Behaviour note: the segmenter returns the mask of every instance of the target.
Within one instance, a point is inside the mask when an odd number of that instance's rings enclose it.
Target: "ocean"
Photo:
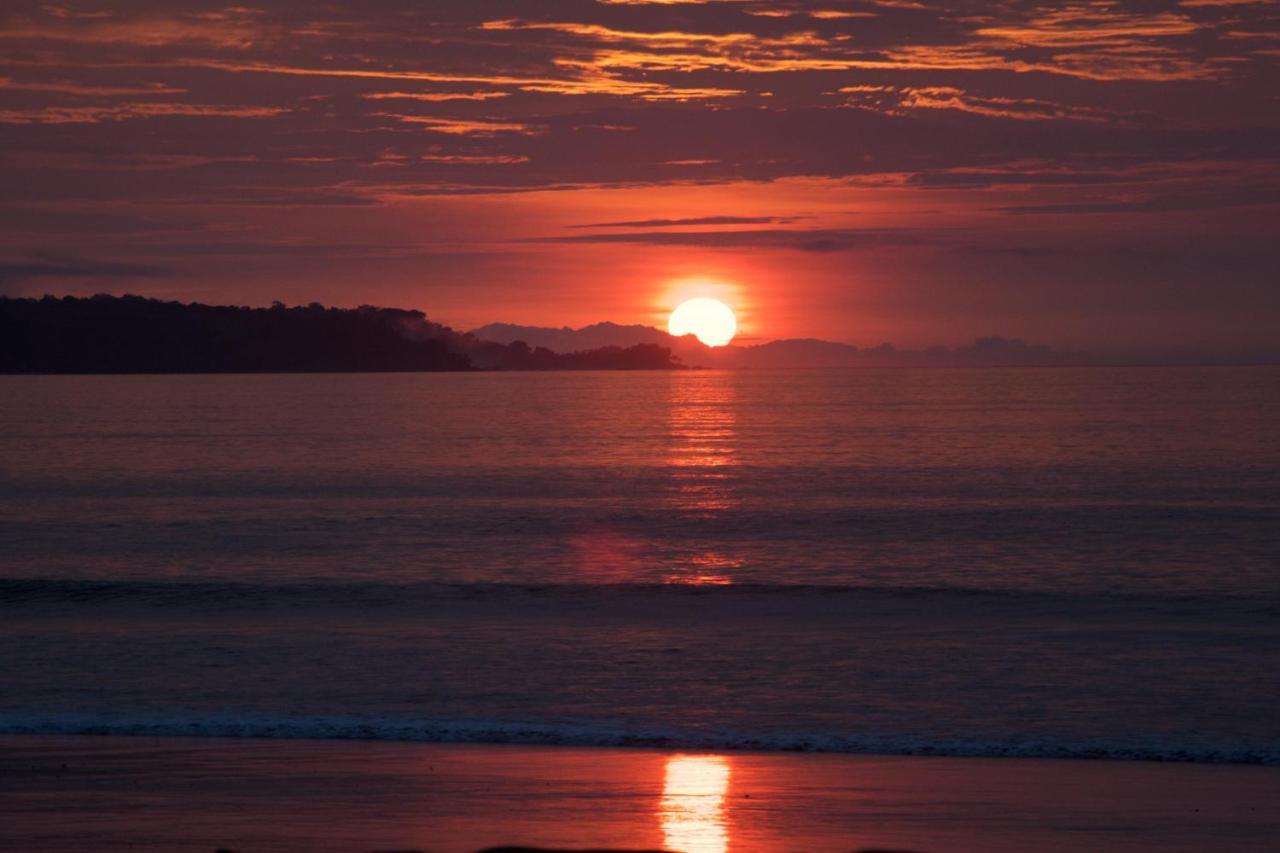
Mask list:
[[[0,733],[86,733],[329,738],[987,756],[1089,757],[1278,764],[1280,753],[1280,367],[0,377]]]

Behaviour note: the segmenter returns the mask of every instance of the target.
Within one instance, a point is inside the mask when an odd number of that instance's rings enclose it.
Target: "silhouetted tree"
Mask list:
[[[99,295],[86,299],[72,297],[32,299],[0,298],[0,371],[11,373],[85,373],[427,371],[481,369],[668,369],[678,366],[667,349],[650,345],[563,355],[519,342],[507,345],[485,342],[429,320],[419,311],[364,306],[354,309],[327,308],[317,303],[291,308],[277,301],[268,308],[184,304],[136,297]]]

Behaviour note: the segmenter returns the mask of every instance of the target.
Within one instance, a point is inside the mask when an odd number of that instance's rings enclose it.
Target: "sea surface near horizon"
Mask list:
[[[0,377],[0,732],[238,735],[1016,756],[1136,758],[1280,764],[1280,367],[717,372]]]

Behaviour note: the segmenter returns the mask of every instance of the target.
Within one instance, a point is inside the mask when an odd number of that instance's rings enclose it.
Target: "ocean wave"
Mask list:
[[[139,716],[135,717],[82,714],[27,715],[0,713],[0,734],[45,735],[88,735],[391,741],[434,743],[459,743],[774,752],[796,752],[964,757],[1113,760],[1280,766],[1280,745],[1266,745],[1122,743],[1100,739],[1058,742],[1021,739],[927,739],[909,736],[823,732],[749,733],[724,730],[685,730],[659,727],[629,728],[597,724],[508,722],[485,720],[417,720],[353,717],[281,717],[246,715]]]
[[[1280,614],[1280,596],[1117,591],[1037,591],[1005,588],[811,584],[696,583],[679,579],[666,583],[585,583],[561,584],[326,582],[254,583],[231,581],[134,581],[74,579],[0,578],[0,611],[19,611],[25,616],[84,612],[133,614],[190,612],[204,616],[220,613],[269,614],[342,613],[396,617],[465,609],[484,615],[594,611],[637,614],[663,612],[671,606],[731,612],[741,608],[782,617],[841,612],[878,613],[943,622],[982,615],[1057,618],[1087,616],[1105,618],[1142,614],[1195,621],[1224,619],[1268,622]]]
[[[416,598],[542,597],[591,595],[600,596],[638,595],[687,596],[858,596],[901,599],[947,597],[1008,600],[1141,602],[1260,601],[1257,595],[1162,592],[1142,593],[1125,590],[1027,590],[1016,587],[992,587],[814,583],[740,583],[676,577],[664,582],[526,583],[425,581],[414,583],[315,581],[273,582],[177,580],[110,580],[90,578],[0,578],[0,605],[50,601],[171,600],[188,599],[201,601],[259,599],[283,596],[295,600],[326,598],[344,602],[385,600],[400,601]]]
[[[467,612],[485,620],[537,615],[611,614],[622,619],[658,617],[672,612],[755,616],[802,621],[825,614],[834,618],[853,613],[941,624],[980,618],[1060,621],[1064,619],[1132,619],[1138,615],[1177,622],[1267,626],[1280,614],[1280,596],[1217,595],[1162,593],[1045,591],[955,587],[796,584],[602,583],[598,584],[394,583],[261,583],[0,578],[0,612],[19,613],[25,617],[54,617],[90,614],[146,619],[185,613],[204,619],[220,615],[291,616],[405,619]]]

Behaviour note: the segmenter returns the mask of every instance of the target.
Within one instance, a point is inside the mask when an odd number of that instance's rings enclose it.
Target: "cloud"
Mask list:
[[[1073,47],[1131,45],[1135,39],[1150,39],[1191,35],[1203,27],[1185,15],[1173,12],[1144,13],[1126,11],[1111,4],[1081,3],[1054,8],[1042,6],[1035,15],[1022,22],[980,27],[974,31],[978,36],[1025,46]]]
[[[423,155],[420,159],[425,162],[444,163],[475,166],[482,165],[516,165],[529,162],[529,157],[508,155],[476,155],[453,154],[449,155]]]
[[[708,216],[704,217],[669,219],[655,219],[578,224],[566,226],[570,228],[612,228],[625,227],[634,228],[724,225],[765,224],[788,224],[807,217],[794,216],[788,217],[766,216]]]
[[[482,92],[439,92],[417,93],[395,91],[397,92],[386,92],[366,93],[361,97],[371,100],[398,99],[432,102],[457,101],[481,101],[509,97],[511,93],[502,91]]]
[[[1017,214],[1105,214],[1128,213],[1157,213],[1208,210],[1260,205],[1276,206],[1280,197],[1280,186],[1261,186],[1213,192],[1159,194],[1141,198],[1005,206],[998,208],[1001,212]]]
[[[749,230],[687,232],[651,231],[530,238],[520,242],[577,244],[600,243],[619,243],[739,249],[785,249],[815,253],[825,253],[877,248],[896,245],[918,245],[926,241],[918,235],[885,229],[755,229]]]
[[[905,109],[944,109],[961,111],[989,117],[1004,118],[1023,121],[1067,120],[1101,122],[1110,120],[1111,114],[1095,108],[1066,106],[1042,99],[973,96],[956,87],[938,86],[934,87],[909,87],[902,90],[904,96],[899,105]]]
[[[158,277],[174,275],[174,271],[168,268],[145,264],[97,260],[52,252],[31,252],[24,260],[0,261],[0,285],[8,285],[34,278],[109,278]]]
[[[1098,81],[1116,81],[1131,80],[1162,81],[1213,80],[1225,75],[1221,68],[1187,55],[1181,51],[1158,46],[1119,46],[1057,53],[1037,59],[1020,58],[1021,48],[996,42],[977,41],[959,45],[909,45],[883,50],[881,58],[851,59],[843,63],[848,69],[870,69],[890,71],[967,71],[1028,73],[1032,72]]]
[[[710,33],[671,31],[648,32],[619,30],[596,24],[565,22],[538,22],[509,19],[486,21],[480,27],[485,30],[547,30],[579,36],[598,42],[634,42],[648,45],[668,47],[686,47],[702,44],[722,46],[730,45],[787,43],[762,38],[746,32],[714,34]]]
[[[1065,120],[1101,123],[1114,123],[1122,118],[1117,112],[1096,107],[1064,104],[1042,98],[986,96],[977,95],[955,86],[912,86],[860,85],[839,88],[838,92],[849,96],[846,102],[850,105],[884,112],[894,115],[905,115],[914,110],[948,110],[991,118],[1041,122]]]
[[[1023,171],[1013,169],[1003,170],[962,169],[911,174],[906,180],[906,186],[928,189],[964,189],[983,188],[1005,185],[1041,186],[1071,186],[1125,183],[1131,183],[1136,179],[1136,175],[1119,172],[1063,170],[1053,171],[1042,171],[1031,165],[1026,165]]]
[[[173,67],[205,68],[235,73],[366,80],[413,81],[435,83],[484,84],[500,87],[513,87],[522,92],[568,96],[603,95],[638,98],[642,100],[688,100],[724,98],[743,94],[743,90],[708,86],[680,86],[645,80],[627,80],[605,72],[590,62],[580,63],[565,61],[558,63],[561,68],[576,68],[577,73],[560,76],[461,73],[397,69],[319,68],[276,63],[233,61],[194,58],[175,60],[167,64]]]
[[[138,235],[200,230],[207,224],[200,220],[166,216],[147,216],[131,214],[115,208],[92,210],[61,210],[22,206],[0,207],[0,226],[11,234],[58,234]]]
[[[250,47],[265,36],[263,28],[248,15],[213,15],[182,17],[141,17],[125,20],[79,15],[55,15],[55,21],[42,23],[31,20],[11,24],[0,30],[0,39],[16,41],[64,42],[106,45],[128,45],[140,47],[156,47],[183,44],[204,44],[216,47],[242,49]]]
[[[530,124],[492,119],[468,119],[380,113],[374,113],[380,117],[392,118],[400,122],[423,125],[426,130],[444,134],[457,135],[491,136],[501,133],[508,133],[528,135],[543,132]]]
[[[49,107],[26,110],[0,110],[0,124],[92,124],[104,122],[167,117],[224,117],[258,119],[275,117],[288,111],[283,108],[271,107],[142,102],[99,106]]]
[[[158,95],[184,94],[188,90],[159,83],[131,86],[102,86],[69,81],[21,81],[8,77],[0,77],[0,90],[31,92],[44,92],[77,96]]]

